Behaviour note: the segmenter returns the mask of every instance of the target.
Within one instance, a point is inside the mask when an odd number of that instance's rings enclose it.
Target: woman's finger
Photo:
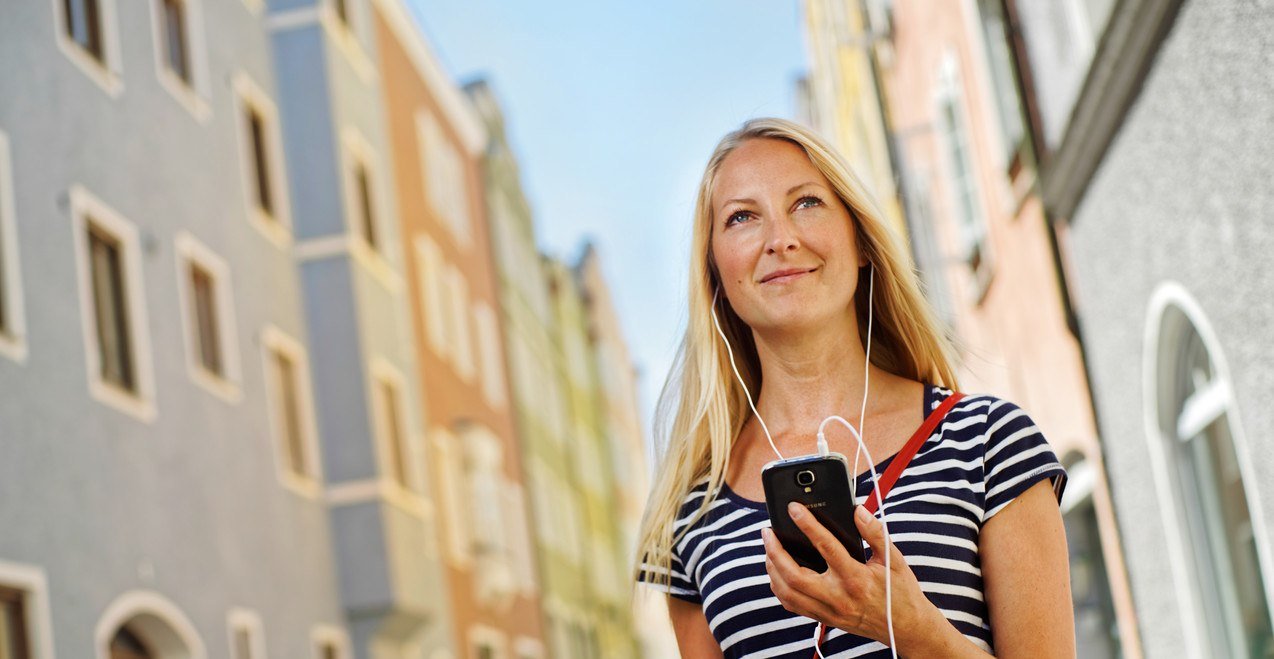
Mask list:
[[[837,573],[848,577],[858,575],[863,566],[850,555],[841,542],[802,504],[792,501],[788,507],[788,511],[795,524],[802,530],[827,563],[829,567]]]
[[[820,575],[812,570],[798,565],[774,535],[771,529],[762,529],[763,540],[766,552],[768,567],[772,567],[772,580],[775,575],[780,576],[785,585],[808,596],[817,596],[819,592],[817,585]]]
[[[816,598],[801,591],[790,584],[782,573],[778,570],[774,561],[767,557],[765,563],[766,571],[770,578],[772,592],[785,609],[793,613],[826,623],[834,620],[833,609]],[[772,541],[772,536],[766,539],[767,544]],[[778,551],[783,551],[780,545]],[[780,544],[775,541],[775,545]]]
[[[872,556],[869,562],[875,562],[883,565],[886,548],[885,543],[885,526],[862,506],[857,506],[855,513],[855,522],[863,539],[871,549]],[[894,543],[890,542],[888,550],[890,551],[891,569],[895,570],[906,565],[905,559]]]

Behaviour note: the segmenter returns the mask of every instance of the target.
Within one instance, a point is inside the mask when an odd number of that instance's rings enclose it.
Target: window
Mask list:
[[[28,624],[26,612],[25,596],[22,591],[0,585],[0,659],[29,659],[32,655],[29,648],[30,644],[27,638],[28,632]]]
[[[448,139],[433,114],[424,109],[417,112],[417,139],[424,179],[423,188],[427,194],[429,203],[441,223],[449,229],[454,239],[462,246],[467,246],[472,240],[470,224],[467,178],[464,159],[454,143]]]
[[[188,363],[192,379],[226,399],[233,401],[238,399],[238,355],[234,317],[230,291],[229,269],[225,262],[186,232],[176,238],[180,300],[188,349]]]
[[[125,593],[109,605],[96,626],[94,637],[98,657],[113,659],[168,659],[178,657],[200,657],[205,655],[204,645],[189,618],[171,602],[156,592],[139,590]]]
[[[59,48],[70,61],[113,98],[123,89],[120,79],[120,61],[117,34],[115,30],[115,0],[52,0],[57,26],[57,39]]]
[[[153,418],[153,383],[150,368],[149,336],[146,321],[137,229],[133,225],[79,186],[71,190],[72,215],[75,223],[77,248],[80,253],[81,305],[84,322],[90,389],[96,398],[144,420]]]
[[[183,0],[157,0],[160,4],[160,12],[164,37],[164,61],[170,71],[181,80],[189,85],[192,81],[189,50],[189,38],[186,25],[186,11]]]
[[[66,35],[86,53],[99,62],[105,64],[105,50],[103,36],[102,13],[99,0],[62,0],[64,10]]]
[[[433,350],[440,355],[447,353],[449,325],[448,320],[448,312],[445,307],[446,291],[444,284],[444,264],[441,251],[436,243],[426,234],[418,234],[415,240],[417,273],[419,294],[422,298],[419,306],[426,335]]]
[[[9,153],[9,144],[6,134],[0,130],[0,355],[22,363],[26,356],[25,327],[18,261],[13,179]]]
[[[349,0],[332,0],[332,5],[333,11],[340,23],[344,26],[348,28],[350,24],[349,15],[349,9],[348,4]]]
[[[488,403],[495,408],[502,408],[506,401],[506,383],[503,352],[501,346],[498,327],[494,311],[490,305],[484,302],[478,302],[474,308],[474,322],[480,349],[483,393]]]
[[[250,153],[250,164],[252,169],[253,191],[256,207],[265,215],[273,220],[274,214],[274,206],[272,188],[270,178],[269,159],[267,154],[264,121],[260,111],[254,106],[245,107]]]
[[[303,349],[298,342],[272,327],[267,327],[262,336],[268,397],[281,480],[288,486],[306,495],[316,494],[318,473],[317,450],[314,434],[311,397],[309,387],[308,363]]]
[[[122,245],[114,236],[94,226],[89,228],[90,265],[97,344],[100,360],[100,375],[103,380],[130,392],[136,392],[137,384],[134,374],[133,351],[127,317],[127,301],[124,286],[124,266],[122,262]]]
[[[433,443],[435,452],[436,476],[440,495],[442,500],[446,535],[447,557],[452,565],[466,565],[471,559],[469,532],[472,526],[465,510],[465,502],[468,497],[465,461],[459,443],[449,431],[440,428],[433,431]]]
[[[408,440],[409,435],[402,402],[402,392],[405,388],[404,378],[384,360],[378,360],[373,363],[373,375],[372,379],[375,435],[378,441],[384,472],[395,484],[404,489],[415,491],[414,464],[414,454]]]
[[[314,629],[311,636],[313,644],[315,659],[344,659],[349,655],[348,648],[348,642],[343,632],[335,627],[322,626]]]
[[[1077,656],[1099,658],[1112,658],[1120,656],[1120,637],[1111,590],[1107,574],[1099,523],[1092,495],[1097,476],[1095,468],[1076,451],[1062,460],[1068,475],[1068,482],[1061,503],[1069,556],[1071,590],[1074,615]]]
[[[989,279],[989,270],[986,251],[986,225],[980,201],[968,126],[963,104],[963,96],[958,71],[953,57],[949,56],[944,60],[939,76],[937,107],[938,120],[947,168],[947,183],[950,187],[952,206],[951,214],[955,220],[960,238],[960,253],[978,282],[978,298],[981,298]]]
[[[1190,535],[1178,544],[1185,552],[1186,571],[1195,594],[1196,619],[1204,645],[1202,654],[1213,656],[1265,656],[1274,650],[1274,640],[1261,563],[1248,498],[1252,481],[1248,471],[1252,463],[1238,439],[1241,435],[1227,368],[1217,340],[1198,303],[1177,283],[1164,283],[1152,298],[1147,342],[1149,374],[1147,396],[1157,424],[1151,446],[1168,457],[1167,491],[1173,492],[1181,528]]]
[[[468,655],[471,659],[506,659],[505,652],[506,640],[504,634],[497,629],[476,624],[469,629],[469,641],[470,651]]]
[[[374,250],[379,249],[378,238],[375,223],[375,217],[371,192],[366,164],[359,162],[354,165],[355,192],[357,199],[357,207],[363,240]]]
[[[450,303],[448,316],[451,322],[450,337],[450,355],[458,375],[467,382],[475,376],[475,367],[470,322],[468,282],[462,273],[453,264],[447,267],[447,283],[446,292],[449,296]]]
[[[1014,167],[1025,136],[1022,109],[1015,79],[1013,62],[1007,39],[1002,0],[979,0],[978,7],[985,47],[998,114],[1002,143],[1005,153],[1007,167]]]
[[[232,609],[228,615],[228,626],[230,637],[231,659],[265,659],[265,648],[263,628],[260,618],[256,612],[244,609]]]
[[[278,131],[276,110],[274,104],[249,77],[241,73],[236,78],[234,84],[239,101],[237,113],[240,130],[240,145],[246,208],[249,219],[270,241],[282,248],[290,241],[290,222],[283,165],[282,148]]]

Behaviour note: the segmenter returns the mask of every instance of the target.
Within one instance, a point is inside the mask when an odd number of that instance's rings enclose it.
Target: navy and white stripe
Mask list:
[[[1062,465],[1028,415],[1015,405],[993,396],[979,395],[961,399],[922,446],[884,501],[892,539],[904,556],[927,596],[962,634],[989,653],[992,639],[985,600],[978,547],[980,527],[1036,482],[1051,477],[1058,492],[1066,480]],[[760,529],[770,526],[764,503],[744,499],[723,485],[706,512],[674,546],[670,586],[656,586],[675,597],[701,605],[711,629],[727,658],[811,657],[815,622],[784,610],[773,594],[765,568]],[[822,649],[826,657],[888,657],[888,648],[877,642],[829,628]],[[674,526],[677,534],[690,522],[706,494],[706,480],[696,484],[685,498]],[[925,416],[952,392],[936,386],[926,386]],[[857,477],[858,505],[862,505],[872,488],[870,473],[864,472]],[[878,474],[893,460],[892,456],[877,465]],[[643,582],[654,576],[642,574]]]

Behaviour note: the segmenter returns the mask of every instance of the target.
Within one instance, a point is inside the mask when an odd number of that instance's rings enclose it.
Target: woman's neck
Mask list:
[[[824,325],[798,334],[791,332],[779,336],[755,334],[763,384],[757,403],[758,411],[775,436],[793,433],[809,436],[828,415],[841,415],[857,426],[863,398],[865,353],[852,317],[841,323]],[[869,413],[878,407],[872,403],[893,384],[894,376],[873,366],[871,370],[871,398],[868,402]]]

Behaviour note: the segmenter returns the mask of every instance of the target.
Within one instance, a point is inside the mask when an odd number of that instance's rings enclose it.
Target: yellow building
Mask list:
[[[885,106],[880,87],[873,47],[879,46],[879,56],[888,56],[887,45],[883,41],[888,22],[883,10],[876,10],[877,3],[860,4],[859,0],[804,0],[809,69],[801,94],[802,120],[830,140],[873,194],[882,212],[901,236],[906,236],[904,215],[894,175],[895,167]]]

